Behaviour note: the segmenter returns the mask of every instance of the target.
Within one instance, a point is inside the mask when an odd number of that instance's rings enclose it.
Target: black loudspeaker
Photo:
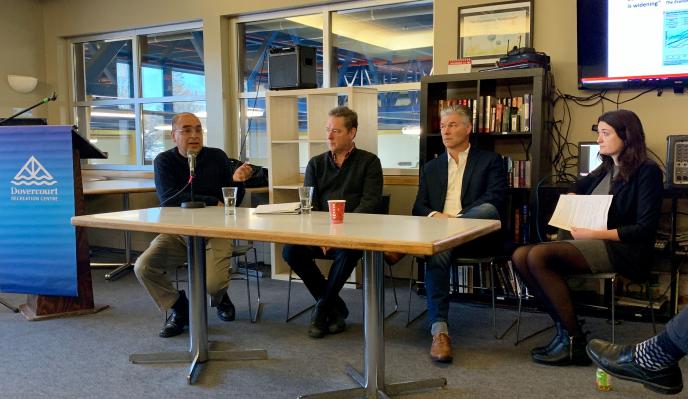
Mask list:
[[[669,187],[688,187],[688,135],[669,135],[667,138],[667,153],[666,157],[667,173],[667,181]]]
[[[317,88],[316,71],[316,49],[311,47],[295,46],[296,47],[276,48],[269,49],[268,77],[269,87],[270,90],[311,88]]]

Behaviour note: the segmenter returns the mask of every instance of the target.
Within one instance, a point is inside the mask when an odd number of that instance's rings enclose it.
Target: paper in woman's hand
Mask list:
[[[570,231],[572,227],[583,228],[595,230],[607,230],[607,223],[608,213],[613,196],[611,195],[560,195],[556,208],[549,222],[549,225],[565,230]]]

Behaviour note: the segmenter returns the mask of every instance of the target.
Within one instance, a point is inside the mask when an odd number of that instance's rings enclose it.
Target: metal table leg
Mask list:
[[[365,306],[364,329],[365,346],[364,351],[364,372],[360,373],[350,365],[345,366],[348,373],[361,387],[300,396],[300,398],[357,398],[361,397],[370,399],[377,398],[389,398],[389,396],[407,392],[446,386],[446,378],[437,378],[389,384],[385,384],[384,321],[384,293],[382,285],[383,279],[383,253],[376,251],[366,251],[364,257],[364,302]]]
[[[188,237],[188,244],[189,313],[190,319],[189,327],[190,343],[190,348],[188,352],[151,353],[147,354],[132,354],[129,358],[130,362],[139,364],[144,363],[150,363],[191,362],[187,376],[187,382],[192,385],[197,381],[206,363],[211,360],[260,360],[267,359],[267,350],[260,349],[237,351],[214,351],[208,350],[207,328],[207,311],[205,277],[205,240],[201,237]]]
[[[122,276],[126,273],[132,270],[133,266],[131,258],[131,231],[124,231],[125,257],[125,262],[116,267],[115,269],[105,274],[105,279],[110,281],[115,280]],[[129,193],[124,192],[123,195],[123,210],[129,210]],[[95,264],[98,266],[103,266],[106,264]]]

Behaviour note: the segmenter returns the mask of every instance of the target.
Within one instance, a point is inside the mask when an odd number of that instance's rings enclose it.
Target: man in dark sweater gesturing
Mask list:
[[[305,174],[304,185],[314,187],[313,199],[312,203],[315,210],[328,211],[328,200],[346,200],[345,212],[377,213],[382,196],[383,176],[380,160],[376,155],[361,149],[357,149],[354,142],[358,125],[357,114],[346,107],[338,107],[330,110],[326,129],[329,151],[314,157],[308,163]],[[297,273],[317,302],[311,317],[309,336],[320,339],[327,333],[339,333],[345,329],[345,319],[348,315],[348,309],[338,294],[362,255],[362,251],[292,245],[286,245],[283,250],[283,257],[293,270]],[[326,257],[334,260],[326,281],[314,261],[314,257]]]
[[[162,206],[179,206],[183,202],[190,201],[189,179],[190,173],[187,154],[196,153],[196,161],[194,183],[194,201],[200,201],[209,206],[223,205],[222,187],[234,186],[247,180],[252,174],[251,166],[229,158],[222,150],[203,146],[203,133],[200,120],[193,113],[179,113],[172,119],[172,137],[177,147],[161,153],[154,159],[154,169],[156,190]],[[165,274],[166,270],[183,264],[187,258],[187,246],[185,238],[179,235],[161,234],[154,239],[146,250],[136,261],[134,270],[138,279],[148,292],[161,311],[172,310],[158,336],[165,338],[181,334],[189,323],[188,302],[184,291],[177,291]],[[217,314],[221,320],[230,321],[235,319],[235,309],[227,294],[232,243],[226,239],[211,238],[206,241],[206,281],[207,291],[211,297],[211,305],[217,307]],[[244,193],[243,187],[239,186],[238,201],[239,203]]]

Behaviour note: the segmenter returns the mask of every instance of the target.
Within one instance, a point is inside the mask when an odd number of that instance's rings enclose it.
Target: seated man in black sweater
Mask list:
[[[375,154],[356,148],[354,142],[358,125],[357,114],[346,107],[337,107],[330,111],[326,128],[329,151],[314,157],[308,162],[303,185],[315,187],[312,202],[314,210],[328,211],[328,200],[346,200],[345,212],[376,213],[382,196],[383,176],[380,160]],[[345,319],[348,315],[348,309],[338,294],[363,254],[360,250],[338,249],[291,245],[286,245],[283,250],[283,257],[293,270],[297,273],[317,302],[311,317],[309,336],[320,339],[327,333],[339,333],[345,329]],[[334,259],[326,281],[314,261],[315,257],[324,255]]]
[[[202,126],[200,120],[193,113],[179,113],[172,119],[172,137],[177,147],[161,153],[154,159],[154,169],[156,190],[162,206],[179,206],[183,202],[190,201],[190,191],[187,185],[190,175],[187,153],[196,153],[196,161],[194,183],[194,200],[203,202],[210,207],[223,205],[222,187],[239,186],[238,202],[243,198],[244,190],[240,183],[246,181],[252,174],[252,166],[228,158],[223,150],[203,146]],[[188,302],[184,291],[177,291],[165,273],[167,269],[182,265],[187,259],[187,247],[185,238],[178,235],[160,234],[151,243],[149,247],[136,261],[134,270],[137,277],[161,311],[172,310],[158,336],[165,338],[181,334],[189,323]],[[217,307],[217,314],[221,320],[230,321],[235,319],[235,309],[227,294],[232,246],[231,240],[213,238],[206,240],[206,281],[207,291],[211,297],[211,305]]]

